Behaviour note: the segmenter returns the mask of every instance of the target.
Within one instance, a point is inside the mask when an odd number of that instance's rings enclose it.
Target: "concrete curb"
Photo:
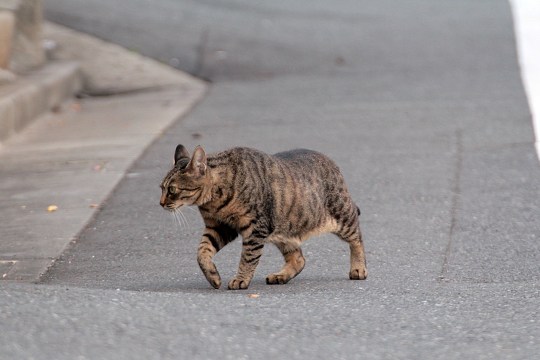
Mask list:
[[[0,144],[15,134],[19,133],[29,124],[43,114],[58,106],[67,98],[81,90],[82,82],[80,70],[78,63],[62,61],[63,62],[50,62],[38,70],[20,77],[14,82],[0,87]]]

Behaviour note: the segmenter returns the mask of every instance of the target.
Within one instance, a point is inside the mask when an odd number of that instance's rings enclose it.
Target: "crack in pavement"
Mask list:
[[[463,129],[456,129],[455,134],[455,144],[456,156],[454,170],[454,174],[452,190],[451,211],[451,215],[447,245],[444,254],[443,262],[440,273],[438,277],[438,281],[450,281],[447,277],[449,266],[449,259],[452,249],[452,242],[457,223],[457,215],[461,194],[461,188],[460,184],[463,166],[462,167],[463,159]]]

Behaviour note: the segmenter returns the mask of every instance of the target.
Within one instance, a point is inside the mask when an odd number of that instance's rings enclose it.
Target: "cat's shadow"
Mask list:
[[[320,277],[318,278],[311,277],[297,278],[286,284],[280,285],[267,285],[264,278],[258,279],[254,279],[249,288],[245,290],[239,290],[233,291],[227,289],[227,284],[225,283],[218,289],[214,289],[205,280],[195,280],[179,282],[163,283],[142,283],[122,288],[122,290],[144,292],[178,293],[201,294],[222,294],[226,293],[231,294],[245,295],[256,294],[273,294],[300,293],[318,291],[326,291],[330,288],[336,287],[341,288],[346,287],[346,288],[358,286],[358,284],[366,284],[365,280],[361,282],[347,280],[345,277],[338,278],[332,277]]]

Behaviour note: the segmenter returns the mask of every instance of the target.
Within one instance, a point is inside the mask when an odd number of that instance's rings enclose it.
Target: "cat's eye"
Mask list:
[[[171,194],[175,194],[179,191],[178,190],[177,188],[173,186],[169,186],[168,188],[168,192]]]

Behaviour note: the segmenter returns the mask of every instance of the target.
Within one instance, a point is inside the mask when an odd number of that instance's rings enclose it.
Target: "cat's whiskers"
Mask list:
[[[199,213],[198,211],[194,209],[195,208],[191,206],[187,206],[186,209],[187,209],[195,213],[195,214],[199,214]]]
[[[178,218],[175,211],[171,211],[170,213],[172,218],[173,218],[173,220],[179,229],[180,228],[181,228]]]
[[[176,223],[178,228],[181,229],[185,227],[183,222],[180,217],[177,211],[177,209],[175,209],[170,213],[173,215],[175,222]]]
[[[174,209],[173,213],[177,222],[179,226],[186,229],[190,227],[189,225],[190,225],[186,217],[183,213],[180,208],[175,208],[177,209]]]
[[[189,229],[191,227],[189,221],[188,222],[188,218],[181,210],[180,213],[184,220],[186,225],[186,229]]]
[[[180,228],[185,228],[185,223],[183,221],[183,217],[182,219],[181,214],[178,208],[175,208],[173,214],[174,212],[175,217]]]

